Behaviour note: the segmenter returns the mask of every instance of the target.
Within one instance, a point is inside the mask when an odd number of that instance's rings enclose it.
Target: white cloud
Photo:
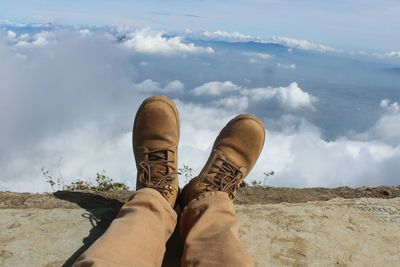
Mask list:
[[[317,102],[317,98],[301,89],[295,82],[286,87],[270,88],[272,87],[263,88],[245,89],[240,93],[250,98],[255,102],[266,100],[274,101],[278,103],[280,107],[288,110],[295,109],[299,109],[308,108],[314,110],[313,103]]]
[[[400,58],[400,51],[391,51],[385,54],[386,57],[395,58]]]
[[[8,30],[7,33],[6,37],[8,38],[6,39],[13,40],[16,38],[17,34],[14,32],[10,30]]]
[[[362,56],[367,55],[367,52],[363,51],[364,50],[360,50],[356,51],[352,50],[348,52],[349,54],[354,55],[358,55]]]
[[[82,37],[87,37],[91,35],[93,33],[88,29],[82,29],[78,31],[80,32],[78,33],[80,33]]]
[[[210,40],[220,41],[235,42],[240,42],[257,41],[261,41],[261,39],[257,37],[255,37],[241,33],[236,31],[232,32],[218,30],[213,32],[207,31],[202,32],[200,36],[199,37],[203,39]]]
[[[271,87],[261,88],[244,88],[229,81],[221,82],[215,81],[206,83],[192,90],[190,93],[197,96],[206,95],[210,96],[231,95],[224,98],[216,100],[213,103],[218,106],[236,110],[239,111],[243,111],[253,104],[267,102],[271,105],[276,105],[285,110],[292,110],[308,108],[309,109],[314,110],[314,105],[317,101],[316,97],[302,90],[297,83],[292,83],[286,87],[279,87],[275,88]],[[236,94],[233,96],[230,94]]]
[[[305,187],[326,186],[331,187],[347,185],[350,186],[394,184],[398,183],[396,173],[400,170],[396,163],[400,160],[400,148],[391,146],[384,143],[364,141],[350,140],[346,138],[339,139],[332,141],[326,141],[322,139],[318,130],[309,129],[304,125],[291,134],[286,134],[270,132],[266,144],[255,171],[251,176],[261,180],[262,175],[262,171],[275,170],[275,175],[271,177],[267,184],[272,185],[291,185]]]
[[[251,58],[249,59],[249,63],[254,64],[259,63],[259,61],[257,59]]]
[[[234,110],[238,112],[243,112],[247,110],[249,106],[249,101],[248,97],[244,96],[231,96],[225,98],[219,99],[213,102],[215,106],[230,110]]]
[[[18,58],[20,60],[24,61],[28,59],[28,57],[27,56],[23,54],[18,53],[15,55],[17,59]]]
[[[52,32],[44,31],[43,31],[36,34],[32,37],[28,34],[22,34],[16,38],[15,45],[21,47],[42,47],[50,43],[51,42],[55,42],[54,37]]]
[[[400,58],[400,51],[389,51],[391,52],[381,53],[372,53],[372,57],[373,56],[380,59],[395,59]]]
[[[250,56],[250,57],[254,57],[265,60],[269,59],[273,57],[272,55],[266,53],[262,53],[248,52],[244,52],[243,55]]]
[[[283,45],[287,46],[291,48],[296,48],[306,50],[310,50],[322,52],[333,52],[338,53],[345,52],[341,49],[338,49],[333,47],[304,40],[291,38],[287,37],[279,37],[274,36],[269,38],[262,38],[244,34],[236,31],[234,32],[228,32],[219,30],[214,32],[206,31],[199,34],[195,34],[191,32],[187,32],[186,36],[193,38],[197,38],[206,40],[210,40],[232,42],[247,42],[251,41],[261,43],[274,43]],[[292,50],[287,51],[292,54],[293,50]]]
[[[79,34],[65,35],[57,33],[58,41],[49,46],[38,46],[33,49],[13,44],[6,44],[0,41],[0,108],[0,120],[4,128],[0,133],[0,166],[3,171],[0,180],[0,190],[29,191],[46,191],[46,185],[40,171],[41,167],[46,166],[54,175],[58,176],[57,166],[59,158],[63,157],[62,172],[66,179],[87,179],[103,169],[117,181],[123,181],[133,185],[133,179],[129,179],[135,170],[132,166],[132,153],[129,145],[132,119],[129,114],[139,105],[140,95],[131,90],[131,77],[124,71],[129,67],[132,74],[134,69],[128,60],[130,53],[105,38],[91,37],[86,39],[80,38]],[[15,39],[30,42],[31,36],[22,34]],[[31,147],[27,151],[24,147]]]
[[[154,31],[147,28],[144,28],[127,35],[127,39],[121,44],[125,47],[142,53],[155,53],[167,55],[175,54],[196,53],[214,53],[214,50],[210,47],[201,47],[197,46],[192,43],[185,43],[182,41],[182,37],[178,36],[172,37],[165,37],[162,32]]]
[[[388,99],[383,99],[380,103],[380,107],[384,109],[385,113],[379,118],[369,130],[358,134],[356,137],[361,140],[366,141],[376,141],[387,144],[393,146],[399,146],[400,142],[400,127],[397,126],[400,125],[400,105],[396,102],[392,102]]]
[[[166,94],[170,93],[175,94],[180,94],[184,93],[184,84],[181,82],[177,80],[170,82],[164,87],[160,86],[160,83],[150,80],[152,79],[147,79],[140,83],[136,84],[133,85],[134,89],[141,93],[145,93],[149,94],[154,93],[161,93]]]
[[[383,116],[377,121],[372,129],[368,133],[371,139],[379,140],[382,142],[394,145],[400,144],[400,113],[390,113],[392,114],[387,114]]]
[[[266,53],[264,53],[248,52],[244,52],[243,55],[251,57],[249,60],[249,62],[253,64],[257,63],[261,63],[266,61],[267,60],[272,58],[274,56]]]
[[[0,23],[0,25],[8,27],[21,28],[46,28],[50,29],[53,28],[54,25],[51,23],[18,23],[7,20],[1,20]]]
[[[307,108],[313,108],[313,104],[317,101],[316,97],[315,97],[308,93],[304,91],[299,87],[297,83],[292,83],[287,87],[280,87],[274,90],[278,99],[284,106],[288,106],[294,109],[302,108],[306,107]]]
[[[205,95],[216,96],[221,95],[225,93],[233,92],[237,91],[241,89],[241,87],[235,84],[230,81],[221,82],[217,81],[212,81],[214,82],[209,82],[202,85],[191,90],[191,94],[195,95],[196,96]]]
[[[205,31],[199,34],[194,34],[191,32],[187,32],[186,35],[193,38],[198,38],[206,40],[211,40],[231,42],[247,42],[251,41],[261,43],[274,43],[283,45],[287,46],[291,48],[296,48],[305,50],[309,50],[318,51],[323,53],[330,52],[338,53],[345,52],[341,49],[338,49],[333,47],[304,40],[291,38],[287,37],[279,37],[274,36],[269,38],[262,38],[244,34],[237,32],[228,32],[219,30],[213,32]],[[293,50],[290,50],[288,52],[292,54]]]
[[[389,99],[385,99],[380,102],[380,106],[385,109],[386,113],[383,114],[375,123],[373,127],[369,130],[365,132],[358,135],[360,139],[369,141],[374,140],[379,140],[379,142],[385,143],[394,146],[398,146],[400,143],[400,105],[396,102],[392,103]]]
[[[20,41],[24,41],[28,42],[31,38],[30,34],[26,33],[22,33],[22,34],[18,36],[18,40]]]
[[[284,37],[277,37],[273,36],[275,37],[271,37],[269,41],[275,43],[284,45],[289,47],[302,49],[305,50],[312,50],[322,52],[343,52],[343,50],[320,44],[315,43],[305,40],[301,40],[292,38]]]
[[[128,145],[131,141],[131,132],[127,129],[114,134],[108,129],[103,128],[96,122],[90,122],[80,127],[70,129],[63,133],[56,134],[35,145],[34,150],[42,152],[47,159],[42,161],[34,160],[35,170],[40,170],[41,167],[45,166],[51,170],[53,175],[59,175],[58,171],[54,172],[60,167],[60,171],[64,178],[66,183],[78,178],[86,180],[91,179],[94,183],[95,174],[105,169],[107,174],[127,184],[132,187],[135,181],[129,178],[135,171],[132,161],[131,147]],[[62,155],[61,166],[55,166],[54,163],[60,159],[60,155]],[[68,139],[68,146],[65,144]]]
[[[184,93],[184,84],[181,82],[177,80],[174,81],[170,82],[169,82],[164,89],[166,92],[177,93]]]
[[[277,67],[279,68],[288,69],[296,69],[296,65],[294,64],[289,64],[277,63]]]
[[[380,107],[381,107],[392,113],[399,113],[400,111],[400,107],[398,103],[396,102],[391,103],[391,100],[387,99],[383,99],[380,103]]]

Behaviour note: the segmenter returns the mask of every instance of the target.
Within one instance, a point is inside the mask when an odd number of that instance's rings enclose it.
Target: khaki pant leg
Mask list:
[[[165,252],[165,244],[173,232],[176,225],[177,217],[175,212],[161,194],[153,189],[145,188],[137,191],[135,195],[122,207],[117,217],[103,235],[79,257],[73,266],[75,267],[90,266],[125,266],[148,267],[161,266],[163,257]]]
[[[223,192],[208,192],[201,195],[187,204],[182,213],[179,224],[181,235],[184,242],[184,249],[182,259],[182,266],[204,266],[208,267],[217,266],[241,267],[254,266],[253,262],[241,244],[238,237],[239,227],[239,218],[235,211],[233,203],[229,198],[227,194]]]

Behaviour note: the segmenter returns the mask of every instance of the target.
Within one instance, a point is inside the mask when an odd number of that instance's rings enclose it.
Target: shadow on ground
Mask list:
[[[83,245],[78,249],[64,262],[63,267],[70,267],[82,253],[86,250],[102,235],[103,235],[111,223],[117,215],[123,204],[121,201],[104,197],[94,193],[70,191],[58,191],[53,194],[56,198],[74,203],[87,211],[81,215],[91,222],[92,227],[87,236],[82,240]],[[180,266],[180,260],[183,248],[182,242],[180,239],[178,230],[176,228],[173,234],[166,244],[167,248],[163,263],[163,267],[172,266]]]
[[[112,221],[117,215],[123,203],[114,199],[110,199],[91,193],[84,192],[64,191],[59,191],[54,193],[54,197],[74,203],[87,211],[81,215],[90,221],[92,228],[83,240],[83,245],[70,256],[62,266],[67,267],[71,266],[80,255],[88,248],[105,232]]]

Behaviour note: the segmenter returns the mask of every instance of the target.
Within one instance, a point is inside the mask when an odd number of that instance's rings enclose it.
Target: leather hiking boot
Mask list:
[[[179,114],[175,105],[169,98],[162,96],[154,96],[146,99],[139,108],[136,115],[133,130],[133,148],[137,170],[137,174],[136,189],[147,188],[152,188],[156,190],[174,207],[178,194],[179,189],[178,185],[177,148],[179,140],[180,130]]]
[[[262,121],[255,116],[250,114],[240,115],[231,120],[222,130],[216,139],[210,156],[204,167],[198,176],[194,178],[183,188],[181,196],[181,206],[182,208],[193,199],[197,198],[200,194],[210,191],[219,191],[226,192],[230,199],[234,199],[239,185],[251,170],[255,164],[263,148],[265,137],[265,130]]]

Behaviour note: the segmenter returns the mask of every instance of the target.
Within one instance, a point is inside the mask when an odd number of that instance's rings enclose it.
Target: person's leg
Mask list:
[[[239,225],[239,218],[235,212],[233,204],[226,193],[222,192],[207,192],[190,202],[186,207],[182,214],[179,224],[181,234],[185,239],[185,243],[182,260],[182,266],[219,266],[240,267],[253,266],[253,262],[240,242],[238,237]]]
[[[80,256],[73,266],[75,267],[86,266],[150,266],[161,266],[165,250],[165,244],[173,232],[176,225],[177,216],[170,203],[166,201],[160,193],[153,189],[149,188],[145,188],[138,191],[121,209],[117,217],[112,223],[105,233],[86,251]]]
[[[181,204],[184,208],[179,223],[181,234],[185,242],[182,260],[182,266],[236,266],[240,267],[253,266],[252,261],[241,244],[238,237],[239,227],[239,219],[234,209],[233,200],[239,185],[247,175],[253,167],[261,152],[265,137],[265,130],[261,121],[253,115],[240,115],[229,122],[216,139],[212,152],[205,166],[197,178],[192,179],[188,185],[183,189],[181,197]]]
[[[137,170],[136,194],[123,207],[104,235],[97,240],[90,248],[79,257],[74,266],[160,266],[165,252],[165,245],[175,228],[177,215],[173,209],[178,195],[177,148],[179,137],[179,115],[173,102],[165,97],[150,97],[143,102],[136,115],[133,131],[133,147]]]

